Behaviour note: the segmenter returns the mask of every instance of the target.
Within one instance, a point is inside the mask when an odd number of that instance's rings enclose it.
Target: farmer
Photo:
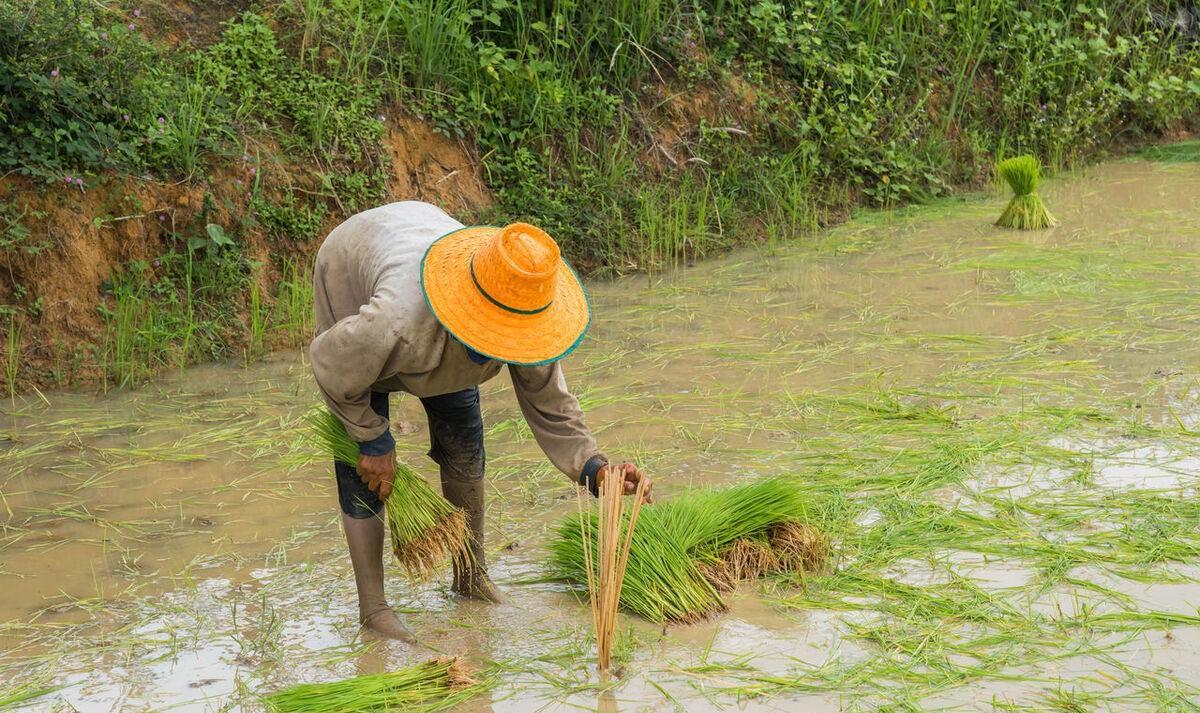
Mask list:
[[[569,392],[559,361],[579,345],[591,321],[584,289],[549,234],[521,222],[504,227],[465,227],[432,204],[402,201],[357,214],[334,229],[319,249],[314,270],[315,306],[318,333],[310,347],[311,369],[327,404],[359,446],[358,468],[335,463],[340,508],[357,587],[360,625],[383,637],[411,640],[411,635],[384,599],[382,503],[391,493],[396,462],[395,445],[389,426],[388,393],[402,391],[418,397],[427,413],[431,459],[438,463],[443,493],[447,500],[467,513],[472,566],[454,564],[452,589],[460,595],[498,603],[506,600],[487,575],[484,542],[484,434],[478,385],[496,376],[507,365],[519,406],[541,449],[555,466],[594,494],[604,477],[621,477],[629,494],[646,475],[633,464],[609,465],[585,424],[577,399]]]

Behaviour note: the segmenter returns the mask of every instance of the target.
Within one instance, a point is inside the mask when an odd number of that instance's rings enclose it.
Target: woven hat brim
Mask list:
[[[476,249],[503,230],[494,226],[472,226],[453,231],[436,240],[426,251],[421,266],[421,286],[429,307],[437,319],[455,338],[482,355],[505,362],[521,365],[538,365],[555,361],[569,354],[580,343],[590,324],[590,310],[582,283],[570,265],[563,260],[557,273],[556,290],[549,307],[538,314],[517,314],[495,304],[477,289],[471,276],[470,261]]]

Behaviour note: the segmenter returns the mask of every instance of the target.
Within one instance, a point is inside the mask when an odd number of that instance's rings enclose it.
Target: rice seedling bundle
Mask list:
[[[639,481],[631,511],[627,516],[623,513],[624,479],[606,478],[600,485],[596,521],[598,528],[593,537],[583,503],[583,490],[578,490],[579,517],[590,604],[597,643],[599,671],[609,671],[613,643],[616,630],[616,616],[633,536],[645,493],[646,479]]]
[[[738,580],[770,572],[786,570],[802,571],[819,568],[826,557],[826,539],[806,524],[809,498],[790,479],[774,478],[750,484],[695,492],[643,510],[630,540],[628,560],[619,599],[620,608],[654,621],[688,623],[701,620],[726,608],[721,593],[733,588]],[[560,525],[558,535],[551,547],[549,578],[581,587],[588,586],[589,550],[596,553],[598,524],[591,513],[579,518],[569,517]]]
[[[1025,155],[1008,159],[997,165],[997,172],[1009,185],[1015,194],[995,224],[1002,227],[1022,229],[1041,229],[1051,226],[1055,221],[1036,192],[1040,179],[1040,164],[1034,156]]]
[[[367,675],[339,681],[298,685],[265,696],[264,701],[268,710],[274,713],[375,713],[387,711],[398,711],[430,713],[448,709],[460,703],[473,693],[472,688],[476,683],[456,658],[440,658],[394,672]]]
[[[393,491],[384,503],[393,552],[400,564],[409,575],[419,579],[429,577],[448,557],[466,563],[470,558],[466,515],[431,488],[423,478],[409,467],[397,462]],[[310,418],[316,442],[336,460],[355,467],[359,457],[359,447],[350,437],[341,421],[331,412],[323,410]]]

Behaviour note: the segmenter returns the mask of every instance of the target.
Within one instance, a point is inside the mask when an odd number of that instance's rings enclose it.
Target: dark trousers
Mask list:
[[[444,476],[459,480],[473,481],[483,478],[485,463],[484,440],[478,387],[472,387],[458,392],[420,399],[427,415],[430,443],[429,457],[441,466]],[[358,519],[371,517],[379,514],[384,504],[359,477],[355,468],[341,463],[335,463],[335,469],[340,507],[345,514]],[[374,412],[387,419],[389,415],[388,393],[372,392],[371,407]]]

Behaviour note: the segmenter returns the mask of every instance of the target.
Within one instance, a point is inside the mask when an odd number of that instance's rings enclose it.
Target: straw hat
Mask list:
[[[475,226],[459,229],[439,238],[427,250],[422,261],[421,276],[422,291],[433,314],[454,337],[483,356],[518,365],[534,365],[552,362],[567,355],[580,343],[590,323],[590,312],[584,288],[575,272],[561,257],[557,243],[541,229],[525,223],[515,223],[505,227]]]

